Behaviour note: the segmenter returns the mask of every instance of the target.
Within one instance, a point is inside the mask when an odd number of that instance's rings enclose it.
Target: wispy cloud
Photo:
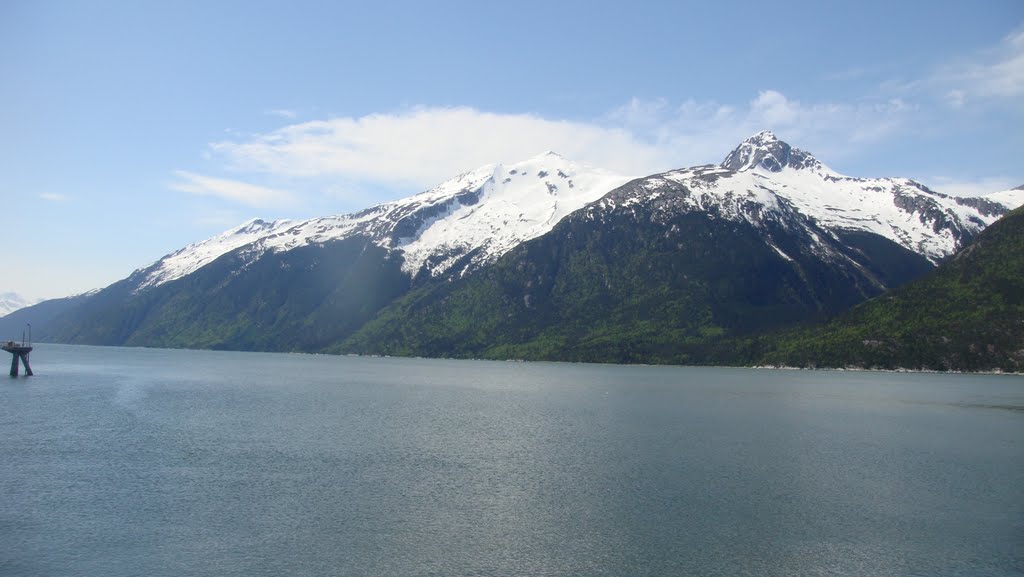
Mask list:
[[[946,94],[946,102],[951,108],[960,109],[966,105],[967,101],[967,92],[961,89],[950,89]]]
[[[621,123],[621,128],[671,150],[677,159],[707,162],[718,160],[741,140],[761,130],[770,129],[792,142],[830,158],[842,157],[851,150],[881,139],[900,129],[915,112],[916,108],[899,99],[868,101],[852,103],[832,102],[809,103],[790,98],[777,90],[763,90],[743,106],[733,106],[712,101],[700,102],[691,99],[673,108],[661,100],[645,102],[635,100],[610,114],[609,120]]]
[[[70,200],[70,197],[66,195],[58,193],[41,193],[37,196],[41,199],[51,202],[64,202]]]
[[[227,228],[236,225],[244,219],[244,216],[233,210],[208,210],[197,214],[192,220],[194,225],[205,228]]]
[[[930,89],[940,88],[946,96],[947,103],[954,108],[962,108],[977,100],[995,100],[1009,102],[1018,106],[1024,102],[1024,28],[1008,35],[995,47],[955,61],[942,66],[933,74],[921,83]]]
[[[293,119],[297,118],[298,114],[296,110],[277,108],[279,109],[268,109],[264,111],[264,114],[271,116],[276,116],[288,119]]]
[[[290,192],[251,184],[234,180],[210,177],[186,171],[176,171],[175,173],[181,180],[170,185],[171,189],[194,194],[215,197],[250,206],[259,207],[278,205],[291,201],[294,197]]]

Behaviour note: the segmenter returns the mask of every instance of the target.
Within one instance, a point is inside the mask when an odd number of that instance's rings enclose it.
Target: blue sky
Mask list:
[[[5,208],[4,236],[31,249],[5,254],[0,290],[50,298],[100,288],[181,247],[253,218],[305,218],[351,211],[423,190],[449,177],[489,162],[516,162],[551,148],[572,159],[637,175],[719,160],[742,139],[765,128],[843,173],[860,176],[906,176],[955,195],[991,192],[1024,184],[1024,4],[1020,0],[959,2],[600,2],[191,2],[10,0],[0,4],[0,159],[0,198]]]

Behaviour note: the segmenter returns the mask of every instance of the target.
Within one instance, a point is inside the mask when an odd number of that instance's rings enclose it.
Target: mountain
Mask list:
[[[762,354],[761,363],[794,366],[930,369],[940,370],[1024,372],[1024,209],[1023,205],[1008,214],[980,234],[976,240],[929,274],[900,288],[863,304],[825,325],[792,332],[766,340],[768,351]]]
[[[0,318],[16,310],[27,307],[40,302],[40,299],[33,299],[25,297],[17,293],[11,292],[0,293]]]
[[[32,321],[41,339],[78,343],[259,350],[316,351],[672,362],[732,362],[737,353],[723,343],[785,326],[825,318],[928,272],[1008,210],[999,199],[949,197],[906,179],[864,179],[840,175],[813,157],[763,131],[737,146],[720,165],[698,166],[635,179],[577,164],[550,152],[513,165],[489,165],[461,175],[423,193],[351,214],[296,221],[254,221],[177,251],[105,289],[52,311],[46,322]],[[16,322],[35,314],[31,306]]]

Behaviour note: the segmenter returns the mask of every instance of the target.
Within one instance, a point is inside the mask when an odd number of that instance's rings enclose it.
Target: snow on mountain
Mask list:
[[[665,210],[701,212],[733,220],[748,220],[756,223],[765,212],[779,210],[780,199],[770,187],[770,181],[755,173],[736,172],[716,165],[703,165],[684,169],[675,170],[641,179],[637,182],[638,188],[618,191],[603,198],[599,204],[612,208],[630,206],[641,203],[655,203]],[[679,192],[670,195],[668,191]]]
[[[0,293],[0,318],[8,314],[15,311],[41,302],[40,299],[33,299],[25,297],[17,293],[11,292]]]
[[[766,131],[753,136],[730,153],[722,163],[722,167],[741,172],[752,172],[765,178],[764,186],[773,190],[826,229],[859,230],[871,232],[889,239],[935,262],[953,253],[961,246],[963,238],[972,236],[996,220],[1005,210],[977,200],[953,197],[936,192],[915,181],[903,178],[854,178],[837,173],[808,153],[791,147]]]
[[[763,241],[786,260],[793,261],[794,254],[788,254],[780,248],[773,235],[780,230],[787,230],[790,235],[803,239],[810,251],[827,261],[850,260],[836,248],[836,240],[820,238],[821,229],[795,208],[793,204],[775,191],[776,183],[759,173],[748,171],[739,172],[716,165],[704,165],[667,172],[636,180],[616,190],[587,208],[588,218],[594,218],[596,213],[605,211],[632,210],[634,206],[647,205],[655,221],[667,221],[679,213],[702,213],[712,218],[746,222],[763,231]]]
[[[1002,204],[1011,210],[1024,205],[1024,185],[1012,189],[996,192],[983,196],[982,198]]]
[[[235,228],[216,236],[187,246],[163,258],[146,270],[146,276],[138,286],[137,290],[159,285],[190,274],[226,253],[261,239],[290,224],[289,220],[267,222],[259,219],[253,219]]]
[[[468,257],[467,267],[491,261],[522,242],[546,233],[563,217],[628,181],[629,177],[571,162],[555,153],[547,152],[529,160],[509,165],[488,165],[458,176],[422,193],[351,214],[317,218],[304,221],[251,221],[217,236],[188,246],[162,259],[140,273],[143,277],[136,290],[159,285],[189,274],[231,251],[244,248],[251,261],[266,251],[286,251],[297,247],[357,236],[367,237],[380,246],[402,252],[405,260],[403,269],[412,275],[422,273],[436,275],[444,273],[461,258]]]
[[[722,167],[739,172],[756,169],[761,169],[771,172],[780,172],[786,168],[801,169],[819,169],[826,168],[820,162],[808,153],[798,149],[794,149],[784,142],[780,140],[770,131],[762,131],[749,138],[728,154],[721,164]]]
[[[496,165],[479,188],[474,202],[462,202],[452,205],[443,217],[424,224],[417,234],[397,239],[395,245],[405,253],[405,270],[413,274],[426,264],[433,275],[443,273],[459,258],[475,250],[481,251],[473,260],[474,264],[490,261],[525,241],[547,233],[562,218],[628,181],[629,177],[577,165],[552,152],[510,166]],[[437,256],[443,257],[437,263],[430,259]]]

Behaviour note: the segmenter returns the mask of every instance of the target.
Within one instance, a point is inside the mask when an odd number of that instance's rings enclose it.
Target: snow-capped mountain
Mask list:
[[[1014,207],[1009,194],[977,198],[958,198],[936,192],[917,182],[904,178],[858,178],[839,174],[805,151],[793,148],[766,130],[746,140],[726,157],[721,166],[732,171],[751,174],[757,179],[759,187],[769,189],[789,201],[800,211],[827,229],[841,231],[857,230],[879,235],[924,256],[934,263],[952,254],[977,233]],[[723,186],[731,186],[729,179],[723,179]]]
[[[630,206],[651,205],[655,219],[683,212],[696,212],[730,220],[747,222],[764,230],[766,221],[782,222],[789,233],[797,233],[810,240],[822,257],[849,260],[850,251],[837,249],[837,243],[861,251],[863,247],[852,237],[857,234],[876,235],[936,263],[956,251],[979,232],[1013,207],[1018,195],[1024,200],[1024,190],[1014,190],[978,198],[956,198],[936,192],[912,180],[899,178],[855,178],[839,174],[805,151],[794,148],[766,131],[754,135],[728,154],[720,165],[705,165],[671,171],[637,180],[612,192],[588,208],[591,212],[611,209],[630,210]],[[785,258],[790,258],[765,231],[764,241]]]
[[[550,232],[526,242],[478,272],[450,282],[433,283],[400,298],[357,331],[334,345],[336,352],[614,362],[732,363],[756,356],[757,339],[780,328],[827,318],[922,276],[1007,211],[1005,205],[986,198],[959,199],[940,194],[907,179],[859,179],[840,175],[813,157],[763,132],[742,143],[721,164],[690,167],[632,180],[561,220]]]
[[[488,165],[458,176],[420,194],[380,205],[352,214],[317,218],[304,221],[265,221],[256,219],[209,239],[188,246],[137,272],[140,279],[137,290],[154,287],[189,274],[227,253],[243,248],[249,260],[254,260],[267,251],[286,251],[299,247],[357,236],[367,237],[380,247],[400,252],[404,259],[403,270],[414,277],[420,274],[438,276],[460,262],[460,272],[493,260],[524,241],[544,234],[565,216],[628,181],[629,177],[575,163],[550,151],[525,161],[509,165]]]
[[[39,302],[39,299],[31,299],[14,292],[8,292],[4,293],[0,293],[0,317],[4,316],[19,309],[30,306]]]

